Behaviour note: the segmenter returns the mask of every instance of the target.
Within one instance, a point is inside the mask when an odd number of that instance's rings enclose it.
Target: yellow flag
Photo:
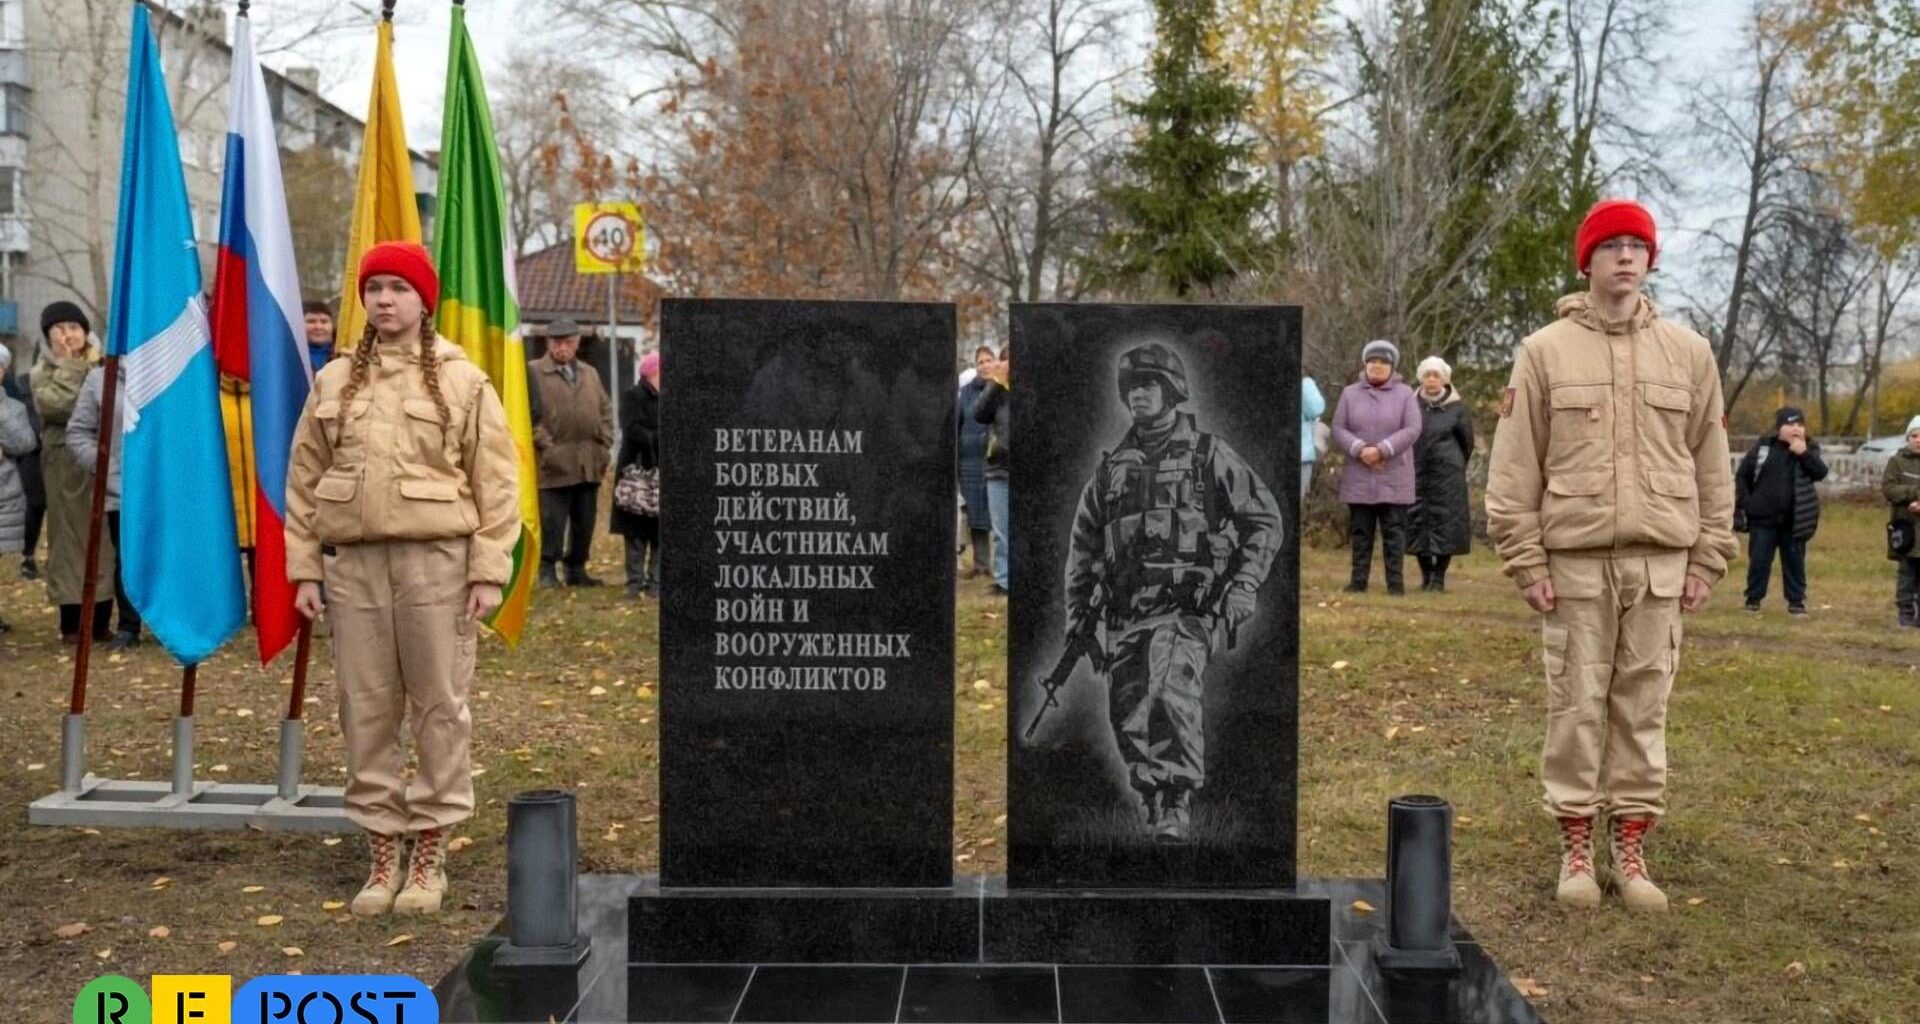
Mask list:
[[[338,353],[350,352],[359,342],[366,326],[366,316],[357,285],[358,266],[365,252],[375,244],[388,241],[421,241],[422,235],[403,120],[392,63],[392,22],[382,20],[378,26],[376,63],[358,174],[356,198],[348,235],[347,255],[336,335]]]

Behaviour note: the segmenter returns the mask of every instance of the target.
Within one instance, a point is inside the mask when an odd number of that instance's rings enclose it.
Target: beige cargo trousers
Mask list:
[[[469,693],[475,670],[478,625],[467,618],[469,539],[459,537],[435,540],[372,542],[340,545],[324,556],[323,565],[349,780],[345,792],[345,812],[354,823],[371,832],[394,835],[450,826],[471,817],[474,806],[470,745]],[[418,764],[409,782],[401,729],[409,724]]]
[[[1541,770],[1545,807],[1556,817],[1661,817],[1665,811],[1667,768],[1665,720],[1682,638],[1681,601],[1688,569],[1688,552],[1678,550],[1632,555],[1573,556],[1549,553],[1549,567],[1556,599],[1555,609],[1543,617],[1544,658],[1548,688],[1548,714]]]

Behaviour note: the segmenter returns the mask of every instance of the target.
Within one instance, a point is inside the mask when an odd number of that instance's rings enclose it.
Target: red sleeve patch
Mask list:
[[[1516,389],[1508,386],[1504,391],[1499,413],[1501,418],[1508,418],[1511,414],[1515,403]]]

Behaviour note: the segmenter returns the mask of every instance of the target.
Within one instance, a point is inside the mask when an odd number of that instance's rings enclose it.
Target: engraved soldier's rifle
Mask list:
[[[1053,668],[1041,683],[1045,696],[1043,703],[1023,733],[1023,739],[1030,741],[1049,710],[1060,706],[1057,694],[1070,680],[1081,659],[1085,658],[1096,673],[1105,672],[1104,653],[1098,642],[1097,631],[1100,616],[1110,597],[1107,564],[1096,560],[1090,567],[1093,580],[1092,590],[1087,596],[1086,610],[1067,637],[1067,642]]]

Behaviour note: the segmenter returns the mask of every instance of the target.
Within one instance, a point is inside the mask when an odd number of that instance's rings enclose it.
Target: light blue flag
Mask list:
[[[127,594],[161,644],[184,665],[200,663],[245,622],[246,607],[216,369],[189,204],[159,51],[153,38],[146,4],[134,4],[116,249],[106,351],[120,357],[126,394],[123,436],[120,561]]]

